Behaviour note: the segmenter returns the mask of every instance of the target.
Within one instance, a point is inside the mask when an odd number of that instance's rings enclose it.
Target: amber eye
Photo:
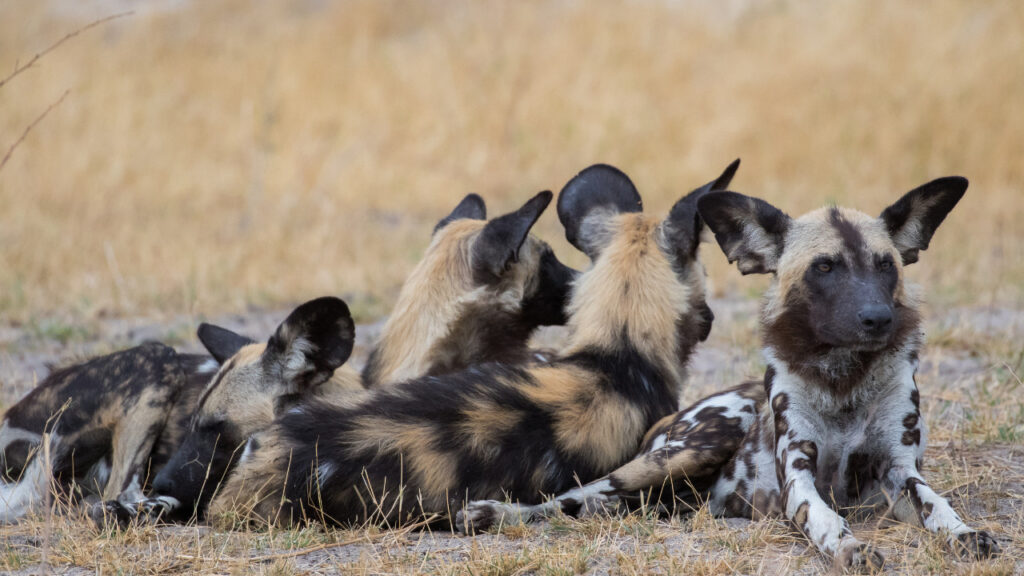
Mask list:
[[[881,271],[887,271],[891,269],[893,265],[892,261],[888,260],[884,260],[879,263],[878,268]]]
[[[832,264],[827,262],[823,262],[816,264],[816,268],[819,272],[826,273],[831,272],[832,268]]]

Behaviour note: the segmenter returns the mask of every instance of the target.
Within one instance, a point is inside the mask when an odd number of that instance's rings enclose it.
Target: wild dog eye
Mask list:
[[[815,269],[822,273],[827,273],[831,272],[833,267],[831,263],[827,262],[820,262],[815,265]]]
[[[890,259],[883,259],[878,264],[878,270],[883,272],[890,270],[893,266],[893,261]]]

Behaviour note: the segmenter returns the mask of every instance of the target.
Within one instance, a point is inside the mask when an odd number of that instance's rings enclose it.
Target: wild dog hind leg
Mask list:
[[[456,527],[458,531],[485,530],[494,524],[526,522],[560,512],[574,515],[583,512],[596,511],[617,504],[620,499],[646,491],[687,489],[688,479],[711,476],[732,457],[754,420],[757,406],[764,395],[760,381],[743,385],[704,399],[687,410],[667,417],[652,427],[638,457],[602,478],[568,491],[548,501],[534,505],[485,500],[471,502],[456,514]]]

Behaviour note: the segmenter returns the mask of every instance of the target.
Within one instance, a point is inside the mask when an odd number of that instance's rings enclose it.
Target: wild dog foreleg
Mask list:
[[[884,557],[871,546],[858,540],[853,534],[847,522],[821,498],[816,487],[818,456],[818,446],[824,443],[815,427],[799,415],[799,410],[789,407],[789,394],[781,391],[773,395],[771,404],[774,418],[776,471],[779,478],[785,515],[823,554],[833,558],[835,566],[840,569],[878,569],[884,564]]]
[[[919,469],[927,437],[927,429],[919,410],[919,393],[911,378],[906,386],[900,388],[885,414],[881,429],[885,431],[891,467],[884,475],[884,486],[890,498],[894,501],[893,514],[899,521],[919,525],[932,532],[946,534],[950,547],[963,555],[978,558],[993,556],[999,552],[999,545],[987,532],[971,529],[959,516],[946,499],[937,494],[924,480]]]
[[[111,466],[108,479],[101,493],[103,502],[96,504],[90,511],[91,518],[100,526],[113,519],[118,525],[125,526],[135,518],[144,504],[150,503],[149,509],[161,504],[145,497],[143,487],[147,479],[146,464],[166,420],[171,403],[165,395],[147,395],[132,408],[127,418],[120,422],[114,432]]]

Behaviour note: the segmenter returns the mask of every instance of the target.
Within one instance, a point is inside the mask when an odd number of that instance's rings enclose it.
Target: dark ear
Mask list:
[[[543,191],[532,198],[517,211],[496,218],[487,223],[473,244],[472,253],[472,263],[475,280],[480,284],[488,284],[498,281],[514,262],[518,261],[520,248],[525,241],[532,227],[551,201],[553,194],[549,191]]]
[[[895,203],[884,210],[880,216],[902,257],[903,264],[910,264],[918,261],[918,251],[927,249],[933,235],[946,216],[963,196],[968,186],[968,180],[962,177],[945,177],[934,180],[907,193]]]
[[[707,192],[697,202],[698,211],[703,221],[711,230],[730,263],[735,262],[742,274],[776,272],[783,247],[785,234],[790,224],[789,216],[762,200],[727,191]]]
[[[244,346],[255,343],[255,341],[225,328],[206,323],[201,323],[197,331],[197,335],[203,345],[216,361],[221,364],[236,354]]]
[[[433,231],[434,235],[439,230],[443,228],[453,221],[463,219],[486,220],[486,207],[483,199],[478,195],[472,193],[463,198],[450,214],[437,223]]]
[[[699,244],[700,236],[704,226],[697,209],[697,201],[707,193],[713,191],[723,190],[728,187],[740,164],[740,160],[736,158],[723,172],[718,178],[692,191],[675,203],[667,219],[665,228],[668,241],[672,250],[674,250],[679,258],[693,258],[696,253]]]
[[[354,324],[347,306],[342,300],[332,297],[323,297],[308,302],[297,307],[278,328],[268,342],[266,354],[271,356],[272,360],[279,363],[286,388],[293,393],[302,393],[328,380],[337,368],[344,364],[352,352],[355,334]]]
[[[614,167],[604,164],[598,164],[586,168],[567,183],[560,193],[557,206],[559,218],[566,231],[566,238],[572,245],[586,254],[594,261],[609,239],[602,233],[604,221],[607,217],[623,213],[642,211],[642,200],[633,183],[626,174]]]

